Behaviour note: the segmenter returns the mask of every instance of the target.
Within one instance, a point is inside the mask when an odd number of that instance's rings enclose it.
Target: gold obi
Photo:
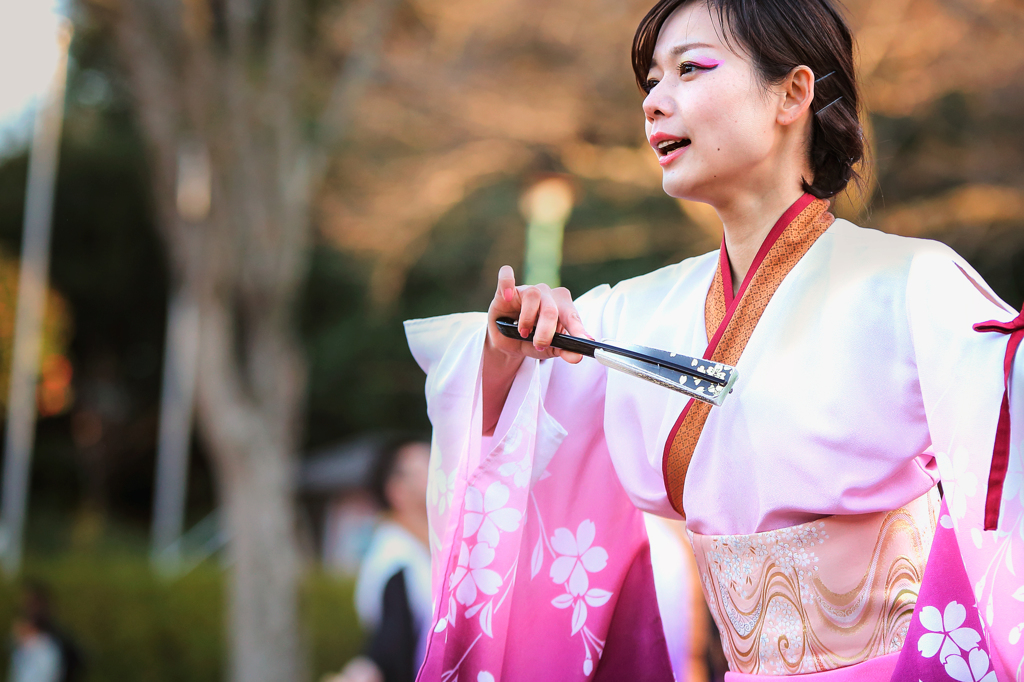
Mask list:
[[[721,633],[723,647],[732,671],[745,674],[786,675],[826,671],[847,666],[901,650],[908,630],[934,534],[939,505],[937,489],[894,511],[829,517],[791,527],[749,535],[711,536],[689,533],[696,558],[702,588],[713,617]]]

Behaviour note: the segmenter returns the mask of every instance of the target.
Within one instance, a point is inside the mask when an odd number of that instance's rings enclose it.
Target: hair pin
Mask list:
[[[815,112],[815,115],[818,115],[844,98],[840,96],[825,106]]]
[[[819,83],[823,81],[836,73],[833,71],[815,80],[815,84]]]

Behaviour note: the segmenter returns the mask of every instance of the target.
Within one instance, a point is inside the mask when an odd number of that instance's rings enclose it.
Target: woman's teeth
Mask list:
[[[679,140],[665,140],[658,144],[658,152],[662,155],[666,155],[678,149],[690,145],[690,139],[681,139]]]

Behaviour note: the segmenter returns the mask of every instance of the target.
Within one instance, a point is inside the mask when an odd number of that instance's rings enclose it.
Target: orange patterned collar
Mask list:
[[[785,278],[816,241],[835,220],[828,211],[829,203],[805,194],[783,214],[767,236],[735,297],[724,239],[718,268],[706,299],[705,320],[709,344],[703,358],[735,366],[769,302]],[[684,408],[667,440],[663,460],[663,474],[670,504],[683,516],[683,490],[688,467],[711,408],[707,403],[697,403],[691,400]]]

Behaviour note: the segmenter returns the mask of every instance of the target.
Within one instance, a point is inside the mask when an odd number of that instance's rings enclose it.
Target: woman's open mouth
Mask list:
[[[679,139],[677,140],[663,140],[657,147],[658,156],[669,156],[672,152],[690,145],[690,139]]]
[[[664,167],[671,163],[685,152],[691,142],[690,139],[685,139],[668,140],[662,141],[656,148],[660,165]]]

